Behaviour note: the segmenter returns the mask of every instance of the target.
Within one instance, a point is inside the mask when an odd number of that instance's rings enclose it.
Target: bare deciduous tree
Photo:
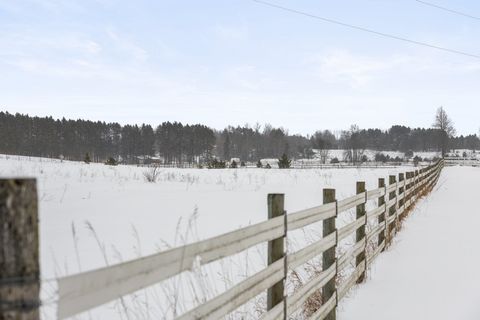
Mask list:
[[[437,110],[434,123],[432,127],[440,131],[439,142],[443,157],[446,154],[448,147],[449,140],[457,133],[454,127],[453,122],[446,113],[445,109],[441,105]]]
[[[329,149],[320,149],[319,153],[320,155],[320,159],[322,164],[326,164],[330,151]]]
[[[335,136],[328,130],[323,130],[325,131],[318,131],[311,137],[311,141],[312,145],[315,149],[319,150],[320,158],[322,164],[325,164],[328,158],[328,156],[330,152],[330,150],[333,146],[336,140]]]
[[[361,162],[365,149],[364,144],[360,136],[360,130],[358,125],[352,125],[349,130],[343,133],[343,138],[345,142],[344,160],[347,162],[357,163]]]

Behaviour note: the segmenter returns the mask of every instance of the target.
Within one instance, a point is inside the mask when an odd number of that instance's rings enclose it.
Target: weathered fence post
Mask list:
[[[412,180],[410,184],[411,191],[410,202],[410,207],[415,201],[415,196],[416,198],[415,190],[415,186],[414,182],[415,178],[415,172],[413,171],[410,172],[410,177]]]
[[[412,190],[413,182],[411,181],[412,175],[412,173],[410,172],[405,172],[405,186],[404,191],[405,195],[404,196],[404,205],[406,210],[409,206],[409,204],[412,194]]]
[[[389,213],[387,217],[387,221],[388,221],[389,217],[396,214],[397,205],[396,201],[393,205],[391,205],[388,211]],[[388,228],[387,232],[388,232],[387,238],[388,238],[389,243],[391,243],[392,234],[393,228],[391,224],[387,222]],[[396,183],[396,176],[394,175],[390,175],[389,178],[389,185],[392,185]],[[389,195],[389,202],[397,197],[396,196],[396,189],[392,191],[391,191]]]
[[[378,187],[380,188],[384,188],[385,192],[385,194],[382,196],[378,198],[378,207],[384,206],[385,204],[386,190],[385,187],[385,179],[383,178],[379,178],[378,183]],[[385,227],[384,231],[379,233],[378,238],[378,245],[380,246],[382,243],[386,238],[387,226],[385,225]],[[378,221],[379,225],[382,224],[386,224],[386,218],[387,208],[383,211],[383,213],[378,216]]]
[[[279,216],[285,215],[284,204],[284,194],[268,194],[268,220]],[[268,265],[272,264],[278,260],[283,259],[285,255],[284,245],[285,233],[284,236],[280,238],[275,239],[268,242]],[[284,297],[284,278],[267,290],[267,310],[269,310],[276,306],[279,303],[283,301]]]
[[[323,252],[322,257],[322,270],[324,271],[331,267],[332,265],[336,263],[336,244],[335,246]],[[325,284],[322,289],[322,300],[324,303],[330,299],[336,292],[336,276]],[[325,237],[331,234],[336,232],[336,217],[334,217],[323,220],[323,232],[322,236]],[[323,204],[331,203],[336,201],[335,189],[323,189]],[[336,320],[336,307],[324,318],[327,320]]]
[[[0,181],[0,320],[35,320],[39,319],[39,308],[40,304],[39,295],[40,283],[39,260],[38,208],[36,184],[35,179],[6,179]]]
[[[404,183],[403,187],[399,187],[398,190],[398,196],[399,198],[402,194],[404,195],[402,199],[400,200],[398,200],[398,209],[403,206],[403,210],[401,216],[400,214],[399,220],[402,220],[405,215],[405,205],[404,207],[405,201],[405,188],[406,184]],[[404,173],[399,173],[398,179],[399,183],[400,183],[405,180],[405,176]],[[398,226],[398,220],[397,223],[397,228]]]
[[[416,201],[419,195],[418,184],[419,172],[420,171],[416,170],[414,172],[414,185],[415,201]]]
[[[362,218],[366,218],[366,213],[365,209],[366,197],[365,198],[365,203],[357,205],[356,210],[356,219]],[[366,233],[365,231],[366,227],[366,220],[365,224],[356,230],[356,243],[361,242],[365,237]],[[356,266],[360,265],[366,258],[366,249],[367,243],[365,238],[365,249],[357,255],[356,260]],[[357,182],[356,187],[356,194],[360,194],[365,192],[365,182]],[[357,283],[360,283],[364,281],[365,275],[366,270],[358,277]]]

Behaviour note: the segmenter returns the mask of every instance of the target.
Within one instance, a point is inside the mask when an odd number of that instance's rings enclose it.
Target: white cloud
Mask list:
[[[247,27],[244,25],[238,26],[216,25],[214,28],[214,33],[220,38],[227,41],[232,41],[236,42],[240,41],[244,41],[248,39],[249,32]]]
[[[136,61],[139,62],[143,62],[147,60],[149,56],[148,52],[143,48],[130,39],[125,36],[120,34],[112,28],[108,28],[106,32],[109,37],[113,42],[116,47],[126,53]]]
[[[363,56],[355,55],[345,50],[340,50],[336,49],[324,54],[311,57],[307,60],[307,63],[313,64],[315,72],[319,75],[322,80],[331,83],[348,83],[351,87],[356,88],[365,86],[382,77],[387,72],[410,63],[411,59],[405,56],[396,56],[380,58],[378,57]]]

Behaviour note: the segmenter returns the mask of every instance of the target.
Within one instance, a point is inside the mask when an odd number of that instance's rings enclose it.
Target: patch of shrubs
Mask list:
[[[116,166],[118,164],[116,160],[112,157],[110,157],[106,160],[105,165]]]
[[[413,159],[414,166],[418,166],[418,165],[422,160],[422,158],[418,156],[415,156]]]
[[[397,156],[394,158],[389,156],[382,153],[376,153],[375,156],[375,161],[378,162],[384,162],[382,163],[391,162],[401,162],[405,159],[403,159],[398,156]]]
[[[209,162],[208,161],[207,168],[212,169],[225,169],[226,167],[226,162],[224,161],[220,161],[215,158],[214,159]]]

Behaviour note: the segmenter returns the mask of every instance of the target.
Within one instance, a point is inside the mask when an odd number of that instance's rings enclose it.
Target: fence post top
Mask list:
[[[35,178],[3,178],[1,179],[0,180],[0,184],[7,185],[5,184],[15,185],[19,186],[23,184],[36,184],[37,179]]]
[[[324,188],[323,191],[323,202],[325,203],[334,202],[336,197],[336,193],[335,189],[329,188]]]
[[[360,193],[361,193],[366,191],[365,185],[365,181],[357,181],[356,186],[356,190],[357,194]]]
[[[280,196],[284,196],[284,193],[269,193],[268,196],[271,197]]]

